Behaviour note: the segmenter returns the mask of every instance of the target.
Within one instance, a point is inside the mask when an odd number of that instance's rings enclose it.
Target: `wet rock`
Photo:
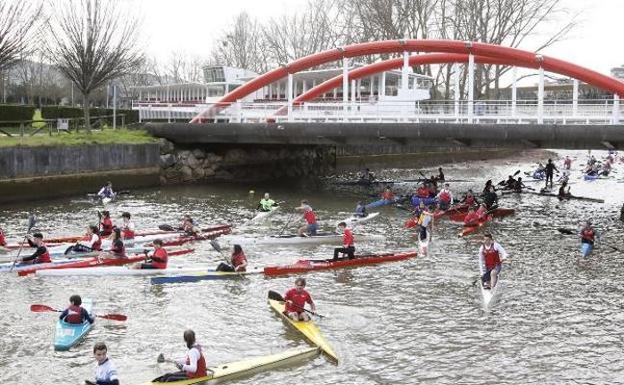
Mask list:
[[[174,165],[176,161],[175,156],[172,154],[164,154],[166,155],[161,155],[160,158],[161,167],[164,168],[168,168]]]
[[[162,137],[159,141],[160,151],[161,155],[173,153],[175,149],[175,147],[173,143],[163,138]]]
[[[193,156],[197,159],[203,159],[206,157],[206,153],[203,150],[199,149],[194,149],[192,152]]]

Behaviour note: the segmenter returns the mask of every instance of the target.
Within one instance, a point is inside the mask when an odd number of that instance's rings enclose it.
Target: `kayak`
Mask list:
[[[238,378],[242,376],[255,374],[265,370],[291,365],[298,362],[308,360],[318,356],[320,349],[316,347],[301,349],[293,349],[278,353],[219,365],[214,367],[208,367],[209,372],[208,376],[169,382],[160,382],[155,379],[142,385],[166,384],[171,385],[183,385],[206,384],[220,383],[234,378]]]
[[[285,306],[283,302],[281,302],[269,299],[269,303],[273,310],[279,314],[285,322],[287,322],[300,332],[310,341],[319,348],[335,363],[338,363],[338,359],[330,344],[327,341],[321,333],[320,330],[313,321],[294,321],[284,314],[285,310]]]
[[[377,217],[380,213],[378,212],[374,212],[372,213],[368,213],[367,216],[363,217],[358,216],[354,215],[351,216],[342,221],[337,222],[337,223],[344,222],[346,223],[348,227],[353,227],[362,223],[368,222],[369,221]]]
[[[248,223],[259,223],[264,221],[274,214],[276,212],[279,210],[279,206],[277,206],[272,209],[268,211],[256,211],[256,215],[251,219],[250,219]]]
[[[56,328],[54,340],[54,349],[58,351],[65,351],[78,344],[93,327],[95,325],[86,321],[80,324],[71,324],[58,319],[56,322]],[[81,306],[94,318],[92,311],[93,305],[92,299],[84,298]]]
[[[485,310],[488,310],[490,304],[493,304],[493,301],[499,290],[500,286],[500,275],[496,286],[492,289],[484,288],[483,282],[481,278],[485,272],[485,271],[480,260],[479,261],[480,270],[481,274],[478,280],[482,299],[483,305]]]
[[[27,263],[16,263],[14,268],[12,263],[0,264],[0,273],[7,272],[20,272],[20,271],[33,269],[35,267],[49,267],[56,266],[68,263],[73,263],[77,261],[74,259],[64,258],[66,259],[56,259],[52,261],[54,262],[48,263],[37,264]]]
[[[19,277],[33,274],[40,270],[66,269],[71,268],[83,268],[109,266],[120,266],[143,261],[145,260],[145,255],[136,255],[125,258],[116,258],[99,260],[98,258],[93,258],[50,266],[44,266],[49,264],[33,265],[32,264],[30,269],[25,269],[18,272]],[[195,249],[181,249],[183,250],[169,251],[168,255],[169,257],[179,255],[187,254],[193,252]]]
[[[588,243],[582,243],[581,246],[581,255],[584,257],[586,257],[590,255],[593,249],[593,245],[592,245]]]
[[[185,235],[175,238],[167,240],[163,240],[163,246],[179,246],[191,242],[205,240],[210,240],[218,238],[219,236],[231,233],[231,227],[221,229],[210,232],[192,235]],[[147,243],[146,246],[153,246],[153,243]]]
[[[48,252],[53,262],[58,260],[71,259],[75,260],[85,258],[91,258],[96,257],[102,253],[109,250],[86,252],[71,252],[68,254],[64,254],[64,253],[70,245],[67,246],[48,248]],[[146,251],[152,251],[153,247],[144,247],[132,247],[126,248],[126,253],[130,254],[139,253]],[[12,264],[12,262],[18,255],[8,255],[0,257],[0,270],[2,269],[3,263],[7,263]],[[29,248],[27,249],[23,249],[20,258],[29,255],[35,249]]]
[[[419,206],[421,202],[423,202],[425,206],[433,205],[437,204],[437,200],[435,197],[421,198],[416,196],[412,196],[410,200],[411,204],[414,206]]]
[[[57,277],[68,276],[139,276],[166,275],[197,273],[205,271],[210,268],[198,266],[192,267],[179,266],[169,267],[165,269],[135,269],[124,266],[104,266],[102,267],[68,268],[66,269],[48,269],[38,270],[34,273],[38,276],[50,277],[53,276]]]
[[[558,194],[553,193],[549,192],[525,191],[518,192],[516,191],[505,191],[501,193],[504,195],[513,193],[520,194],[518,193],[527,194],[544,196],[555,197],[559,198]],[[570,199],[586,201],[600,203],[605,203],[604,199],[595,198],[578,196],[571,195],[567,195],[564,199]]]
[[[515,214],[515,209],[505,208],[498,208],[493,210],[492,210],[488,213],[493,217],[503,217],[513,215]],[[467,215],[467,213],[454,213],[456,214],[451,214],[450,218],[452,221],[459,222],[463,222],[464,220]]]
[[[435,210],[433,214],[433,219],[438,219],[448,214],[455,213],[463,213],[463,215],[467,215],[464,212],[468,210],[469,205],[462,203],[451,207],[447,210]],[[404,225],[405,228],[412,228],[417,226],[418,222],[418,217],[412,217],[407,220]]]
[[[313,236],[301,236],[294,234],[275,236],[262,237],[258,238],[240,237],[233,237],[229,239],[232,244],[249,245],[295,245],[318,244],[342,244],[342,235],[334,233],[316,233],[319,235]],[[354,234],[356,241],[371,240],[383,240],[386,238],[381,235],[372,235]]]
[[[365,206],[366,209],[370,209],[388,205],[391,205],[397,203],[400,199],[396,197],[393,199],[381,199],[370,203]]]
[[[377,254],[356,256],[354,259],[347,259],[343,258],[336,260],[331,259],[323,260],[300,260],[291,265],[273,266],[268,266],[263,269],[266,276],[273,276],[303,273],[313,271],[353,267],[390,262],[405,260],[411,258],[416,257],[417,252],[406,252],[404,253],[399,253]]]
[[[83,239],[85,235],[76,235],[72,236],[56,237],[46,238],[45,240],[46,244],[57,243],[74,243],[79,241]],[[136,236],[142,236],[153,235],[174,234],[181,235],[185,233],[178,230],[172,231],[168,231],[157,229],[141,231],[136,232]],[[216,230],[220,230],[226,228],[231,228],[231,226],[226,224],[221,225],[216,225],[201,229],[201,233],[211,232]],[[26,242],[25,246],[29,245]],[[16,246],[19,247],[19,244]]]
[[[150,283],[154,285],[173,283],[188,283],[197,282],[205,280],[213,280],[236,279],[245,277],[249,275],[261,274],[263,272],[262,268],[255,268],[244,272],[228,272],[216,271],[213,269],[203,269],[202,271],[196,272],[186,273],[182,275],[166,275],[154,277],[150,279]]]
[[[477,231],[478,230],[487,223],[491,221],[493,216],[489,215],[484,218],[485,219],[480,219],[476,224],[472,225],[468,225],[468,226],[464,225],[464,229],[458,234],[459,238],[470,234]]]
[[[546,175],[544,170],[539,172],[537,171],[533,171],[535,172],[524,172],[525,175],[528,176],[532,177],[535,180],[544,180]]]

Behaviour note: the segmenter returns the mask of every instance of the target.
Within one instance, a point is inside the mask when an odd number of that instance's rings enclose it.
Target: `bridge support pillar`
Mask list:
[[[572,99],[573,97],[572,106],[572,115],[575,116],[577,115],[578,105],[578,94],[579,82],[577,79],[573,79],[573,92]]]
[[[512,92],[511,99],[512,97],[511,104],[511,116],[514,117],[516,116],[517,93],[517,68],[515,65],[512,70]]]
[[[293,102],[292,104],[293,98],[293,74],[289,72],[288,77],[288,87],[287,91],[288,111],[288,115],[287,119],[290,123],[293,119],[292,115],[293,113]]]
[[[619,95],[615,94],[614,95],[613,103],[612,118],[612,124],[619,124],[620,118],[620,116]]]
[[[540,65],[539,74],[538,99],[537,118],[537,123],[539,124],[543,124],[544,103],[544,69]]]
[[[409,54],[406,50],[403,53],[403,63],[401,81],[401,87],[404,93],[408,88],[408,76],[409,58]]]
[[[460,89],[460,66],[457,62],[453,65],[454,75],[454,114],[457,122],[459,117],[460,109],[459,111]]]
[[[344,57],[343,58],[343,93],[342,91],[343,97],[343,120],[346,121],[347,108],[348,98],[348,90],[349,86],[348,79],[348,58]]]
[[[469,53],[468,70],[468,112],[467,110],[468,118],[468,123],[473,123],[474,103],[474,55]]]

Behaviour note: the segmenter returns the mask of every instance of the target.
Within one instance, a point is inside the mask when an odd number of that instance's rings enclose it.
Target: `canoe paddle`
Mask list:
[[[32,312],[62,312],[62,310],[56,309],[46,305],[38,304],[33,304],[29,307]],[[120,314],[106,314],[104,315],[95,315],[95,317],[112,320],[121,321],[127,321],[127,316]]]
[[[281,302],[286,302],[285,300],[280,293],[270,290],[268,293],[268,297],[269,299]],[[317,313],[304,308],[291,303],[291,305],[300,309],[308,313],[319,317],[320,318],[324,318],[326,317]]]
[[[24,243],[27,239],[28,233],[29,235],[36,222],[36,218],[33,213],[29,215],[28,223],[28,227],[26,235],[25,235],[23,240],[20,245],[17,256],[14,260],[10,270],[10,272],[12,272],[18,260],[22,250]]]
[[[290,223],[295,212],[292,212],[288,218],[286,223],[282,229],[280,231],[277,236],[281,236],[284,231]]]

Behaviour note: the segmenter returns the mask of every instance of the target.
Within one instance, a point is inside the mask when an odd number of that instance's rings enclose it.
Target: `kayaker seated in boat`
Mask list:
[[[438,176],[436,178],[437,181],[444,181],[445,179],[445,177],[443,171],[441,167],[439,167],[438,170]]]
[[[490,186],[489,190],[484,195],[484,196],[483,200],[486,205],[488,209],[491,209],[497,206],[498,206],[498,197],[495,191],[495,190],[494,186]]]
[[[445,183],[443,189],[438,193],[437,198],[439,202],[439,206],[440,210],[446,210],[449,208],[453,201],[453,197],[452,193],[449,188],[449,184]]]
[[[163,247],[163,243],[161,239],[157,239],[152,242],[154,249],[151,255],[147,258],[146,262],[140,265],[140,269],[166,269],[168,262],[168,255],[167,251]]]
[[[493,241],[492,235],[486,232],[484,235],[483,243],[480,247],[479,252],[481,270],[483,287],[486,289],[494,288],[496,285],[498,277],[502,267],[502,262],[509,256],[501,245]]]
[[[394,194],[391,190],[391,188],[390,186],[386,186],[385,190],[383,191],[381,195],[381,199],[388,201],[392,201],[395,199],[395,195]]]
[[[358,176],[359,180],[362,181],[369,182],[373,182],[376,178],[375,174],[372,172],[371,172],[369,168],[366,168],[364,171],[359,173]]]
[[[295,287],[287,291],[284,296],[285,304],[285,314],[294,321],[310,321],[310,318],[303,309],[304,309],[306,302],[310,305],[312,312],[316,311],[315,305],[309,293],[305,290],[306,280],[300,277],[295,280]]]
[[[43,241],[43,235],[40,233],[34,233],[32,236],[27,234],[27,239],[29,246],[37,249],[32,255],[21,258],[21,262],[28,264],[50,263],[51,261],[50,255]]]
[[[132,220],[131,219],[131,215],[129,212],[125,212],[123,213],[122,214],[123,223],[121,226],[121,234],[123,239],[126,240],[130,239],[134,239],[136,229],[134,224]]]
[[[464,218],[464,225],[467,226],[474,224],[478,221],[479,217],[479,215],[475,210],[473,207],[470,207],[467,214]]]
[[[95,371],[95,381],[94,385],[119,385],[118,373],[115,366],[107,356],[107,347],[104,342],[99,342],[94,345],[93,350],[94,358],[96,359],[97,365]]]
[[[186,234],[193,235],[197,234],[198,230],[195,226],[194,221],[190,215],[185,215],[182,220],[178,228],[186,233]]]
[[[418,221],[419,231],[419,240],[424,241],[430,237],[429,235],[431,231],[433,231],[434,220],[433,213],[436,207],[432,205],[427,208],[421,213]]]
[[[486,203],[482,203],[476,211],[478,221],[484,220],[487,218],[487,214],[488,210]]]
[[[511,187],[513,191],[518,192],[522,192],[523,189],[526,188],[526,187],[523,182],[521,177],[517,177],[519,178],[515,181],[515,184]]]
[[[607,160],[602,166],[601,173],[602,175],[607,176],[608,176],[612,169],[612,167],[611,162]]]
[[[179,371],[180,372],[170,373],[166,374],[154,380],[154,382],[170,382],[179,381],[207,376],[210,371],[207,368],[205,357],[201,346],[196,343],[196,339],[194,331],[189,329],[185,331],[183,336],[187,347],[189,349],[185,358],[175,360],[175,364]]]
[[[87,227],[87,232],[81,241],[70,247],[65,251],[65,254],[74,253],[86,253],[94,251],[101,251],[101,246],[102,242],[99,233],[100,233],[98,227],[92,225]]]
[[[360,200],[357,204],[354,214],[355,217],[359,217],[360,218],[366,217],[368,215],[366,211],[366,205],[361,201]]]
[[[0,226],[0,247],[6,247],[7,245],[6,239],[5,236],[4,231]]]
[[[107,252],[99,254],[99,259],[128,258],[125,251],[125,247],[121,235],[121,230],[115,226],[113,229],[111,249]]]
[[[112,234],[114,226],[110,217],[110,213],[108,210],[104,210],[103,212],[102,210],[102,218],[100,222],[100,228],[101,226],[100,235],[103,236],[107,237]]]
[[[561,200],[569,198],[571,195],[570,191],[570,187],[568,185],[567,181],[563,181],[561,185],[558,192],[558,198]]]
[[[303,218],[307,224],[303,226],[298,229],[298,236],[316,236],[318,228],[317,220],[316,215],[310,205],[309,205],[307,200],[301,200],[301,206],[295,209],[303,211]]]
[[[85,308],[81,307],[82,301],[80,295],[73,295],[69,298],[70,306],[66,309],[60,314],[59,319],[67,323],[74,324],[81,324],[86,321],[90,323],[94,323],[94,320],[89,314]]]
[[[230,272],[245,272],[248,264],[247,259],[240,245],[236,244],[233,247],[233,251],[230,259],[230,263],[221,262],[217,267],[215,271]]]
[[[424,183],[416,190],[416,196],[423,199],[429,197],[430,193],[429,189],[428,189]]]
[[[108,198],[113,199],[115,196],[115,192],[114,194],[112,182],[108,181],[106,185],[101,188],[97,194],[100,198]]]
[[[463,203],[469,206],[473,206],[477,204],[477,201],[472,190],[470,188],[462,200],[462,204]]]
[[[263,198],[260,201],[257,208],[258,211],[267,212],[273,210],[274,207],[278,205],[276,203],[274,200],[270,199],[270,197],[269,192],[265,193]]]
[[[493,188],[493,183],[491,179],[486,181],[484,188],[482,192],[482,195],[484,195],[489,191],[492,186]]]
[[[354,259],[355,248],[354,243],[354,237],[351,229],[347,228],[346,222],[341,222],[337,225],[339,232],[342,232],[343,236],[342,238],[343,242],[343,247],[337,248],[334,249],[334,254],[333,259],[336,260],[338,259],[338,253],[347,254],[348,259]]]
[[[507,180],[503,182],[503,184],[504,188],[511,189],[513,189],[516,184],[516,179],[511,175],[509,175]]]

